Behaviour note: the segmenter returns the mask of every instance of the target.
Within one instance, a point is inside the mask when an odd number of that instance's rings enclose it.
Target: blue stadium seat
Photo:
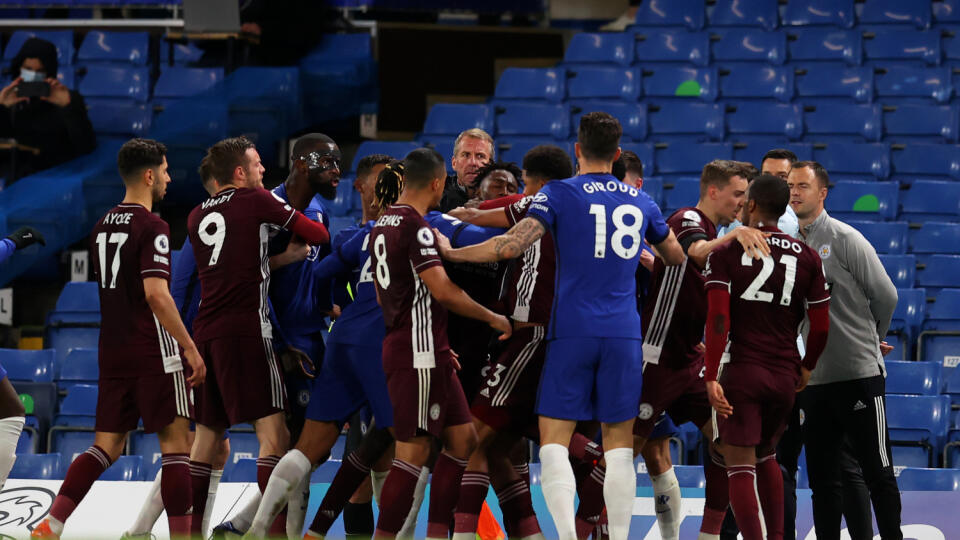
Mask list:
[[[886,394],[917,395],[935,396],[940,394],[944,383],[943,379],[942,366],[936,363],[930,362],[904,361],[885,361],[886,375]]]
[[[55,418],[54,424],[58,427],[73,427],[86,428],[94,425],[98,392],[98,385],[78,385],[73,386],[61,403],[59,412]]]
[[[879,25],[886,24],[902,26],[908,24],[921,29],[929,28],[931,20],[931,0],[912,0],[905,2],[898,0],[866,0],[858,6],[858,21],[860,25]]]
[[[944,288],[955,288],[960,287],[960,255],[945,255],[937,254],[925,258],[924,266],[917,271],[917,285],[921,287]]]
[[[873,246],[878,254],[906,254],[909,224],[905,222],[882,222],[860,221],[852,221],[847,223],[860,231]]]
[[[797,95],[805,102],[809,98],[817,99],[824,98],[847,98],[857,102],[868,103],[873,102],[874,86],[874,74],[872,69],[867,67],[853,67],[829,65],[808,65],[796,73],[796,85]]]
[[[728,131],[733,135],[764,135],[793,140],[799,139],[803,134],[803,115],[801,106],[797,104],[769,103],[749,101],[743,101],[726,106]]]
[[[890,30],[864,34],[864,48],[867,60],[872,61],[883,60],[912,61],[916,66],[931,65],[938,65],[941,59],[940,36],[939,32],[934,30],[920,31],[897,31]]]
[[[550,102],[562,102],[566,96],[566,84],[567,72],[561,68],[523,68],[511,67],[504,70],[497,83],[494,95],[494,99],[523,99],[544,100]]]
[[[929,220],[942,221],[956,221],[960,215],[960,182],[919,180],[914,182],[904,194],[901,201],[901,219],[907,221],[925,221]]]
[[[934,23],[941,24],[951,24],[960,23],[960,0],[944,0],[942,1],[932,2],[932,16]]]
[[[510,138],[498,139],[497,143],[499,158],[501,160],[521,164],[524,157],[528,151],[536,146],[543,144],[549,144],[557,146],[563,149],[573,160],[574,156],[573,143],[565,141],[554,141],[544,140],[541,138],[518,137],[516,138]]]
[[[865,220],[891,220],[896,216],[899,187],[898,182],[842,181],[831,188],[825,202],[826,208],[832,216],[845,221],[854,219]]]
[[[247,458],[251,458],[256,459],[259,454],[259,443],[255,433],[250,430],[229,430],[230,448],[230,455],[226,463],[224,471],[225,476],[229,474],[240,459]]]
[[[510,137],[523,136],[550,136],[559,141],[566,140],[570,135],[570,119],[568,106],[556,104],[524,103],[503,103],[495,106],[497,136],[506,136]]]
[[[225,71],[221,68],[205,68],[172,66],[162,69],[154,87],[154,97],[164,99],[174,99],[187,97],[204,92],[223,80]]]
[[[674,465],[674,471],[677,478],[678,482],[682,488],[697,488],[701,489],[705,488],[705,478],[702,465]]]
[[[621,143],[621,149],[624,151],[631,151],[638,155],[644,169],[644,177],[652,176],[653,172],[655,169],[655,162],[654,145],[649,143]]]
[[[741,64],[720,70],[720,95],[725,98],[765,98],[788,102],[792,100],[794,93],[794,68],[757,65]]]
[[[911,254],[887,255],[878,255],[888,275],[898,289],[908,289],[914,287],[916,276],[917,261],[916,256]],[[862,223],[877,223],[883,226],[883,223],[877,222],[859,222]],[[854,221],[849,223],[853,225]]]
[[[203,50],[196,46],[193,42],[181,43],[174,43],[166,42],[161,44],[159,48],[160,52],[159,60],[162,65],[167,65],[169,62],[172,48],[173,62],[176,65],[186,65],[195,63],[200,61],[204,53]]]
[[[140,481],[144,480],[143,471],[143,457],[138,455],[121,455],[113,464],[102,473],[98,480],[109,481]]]
[[[652,62],[684,62],[699,66],[707,66],[710,62],[710,36],[705,32],[689,32],[678,29],[665,30],[655,29],[638,30],[634,35],[636,40],[634,57],[638,63],[645,64]]]
[[[68,352],[60,369],[57,382],[61,391],[68,391],[77,384],[96,385],[99,377],[98,350],[90,348],[74,348]]]
[[[733,159],[733,145],[729,143],[696,143],[676,144],[668,143],[657,145],[655,155],[656,173],[660,175],[699,175],[704,164],[714,159]]]
[[[354,208],[353,204],[355,200],[354,193],[357,193],[353,188],[353,181],[343,181],[343,178],[337,187],[335,199],[331,201],[324,201],[324,205],[331,215],[339,217],[349,214]]]
[[[95,323],[64,323],[47,326],[44,342],[45,347],[56,351],[55,365],[61,366],[70,349],[77,348],[97,348],[99,344],[99,322]]]
[[[162,466],[162,455],[157,434],[147,434],[139,430],[130,433],[129,446],[129,454],[142,457],[143,478],[148,481],[153,479]]]
[[[918,254],[929,254],[940,253],[945,254],[960,253],[960,224],[956,223],[928,221],[910,228],[909,242],[910,252]]]
[[[60,66],[73,64],[74,55],[73,34],[73,30],[17,30],[11,35],[4,51],[3,59],[8,62],[14,58],[19,52],[24,42],[31,37],[37,37],[52,42],[55,46],[57,50],[57,59]]]
[[[960,180],[960,154],[957,147],[952,145],[932,144],[893,145],[891,155],[894,172],[906,181],[919,177],[928,177],[938,179],[948,176],[955,180]]]
[[[868,142],[875,142],[880,140],[883,129],[883,121],[880,105],[862,104],[820,103],[804,107],[804,122],[807,135],[805,139],[820,142],[826,141],[853,140],[860,140]]]
[[[64,286],[59,296],[54,311],[48,316],[47,324],[80,323],[95,322],[99,323],[100,319],[99,290],[96,282],[67,282]]]
[[[641,72],[637,69],[605,66],[581,66],[567,70],[567,90],[569,99],[619,99],[629,102],[636,102],[642,90]]]
[[[421,136],[417,142],[418,146],[428,147],[434,149],[444,157],[448,174],[454,174],[450,158],[452,157],[456,138],[447,136]],[[354,206],[358,207],[361,205],[357,204]],[[355,197],[360,196],[357,193]]]
[[[852,66],[861,65],[863,56],[862,33],[852,30],[830,29],[809,29],[805,28],[801,31],[795,30],[787,31],[788,49],[791,62],[832,61],[840,61]]]
[[[734,159],[736,160],[759,164],[762,157],[771,147],[768,141],[750,140],[744,142],[738,141],[738,137],[729,137],[735,141],[734,150]],[[777,144],[779,148],[787,149],[795,153],[801,161],[812,160],[813,150],[813,145],[809,143],[800,143],[790,142],[788,143]]]
[[[584,33],[574,34],[566,49],[563,59],[564,63],[600,63],[617,64],[623,66],[628,66],[633,63],[635,38],[632,33]]]
[[[943,366],[949,385],[952,376],[948,373],[955,373],[960,360],[960,356],[957,352],[960,347],[960,290],[954,289],[941,289],[930,300],[931,302],[927,309],[927,315],[922,324],[922,332],[917,340],[918,344],[917,356],[920,360],[937,363]]]
[[[945,381],[945,388],[944,393],[950,397],[952,404],[952,408],[956,409],[960,402],[960,370],[953,368],[948,368],[944,367]],[[954,415],[951,425],[951,431],[959,431],[956,433],[951,433],[951,441],[960,440],[960,413],[953,413]]]
[[[148,32],[112,32],[95,30],[87,33],[82,42],[77,54],[77,62],[120,62],[138,65],[144,65],[148,62],[149,40]]]
[[[694,31],[703,28],[705,20],[705,13],[704,4],[699,0],[645,0],[637,9],[636,24],[640,26],[682,26]]]
[[[650,132],[653,139],[658,140],[668,140],[672,137],[685,137],[689,139],[705,141],[706,140],[722,141],[724,137],[724,110],[722,104],[678,101],[665,101],[650,105],[647,116],[650,124]]]
[[[778,4],[776,0],[717,0],[709,17],[709,23],[711,27],[746,27],[750,26],[759,27],[765,30],[774,30],[778,25],[779,17]]]
[[[59,453],[52,453],[48,454],[18,454],[15,462],[7,478],[16,479],[56,480],[63,478],[63,473],[60,468],[62,457]]]
[[[951,72],[949,68],[941,67],[920,67],[889,65],[875,70],[875,88],[878,96],[888,98],[927,98],[940,103],[948,102],[952,94]]]
[[[242,458],[238,460],[230,470],[229,474],[225,473],[223,477],[223,481],[228,482],[243,482],[252,483],[257,482],[257,459],[255,458]]]
[[[707,101],[715,101],[718,95],[719,89],[718,72],[716,68],[710,67],[701,68],[693,67],[663,66],[645,66],[642,72],[643,78],[643,94],[647,97],[670,97],[697,98]]]
[[[69,430],[57,430],[52,428],[49,434],[49,442],[48,451],[60,454],[60,473],[65,475],[70,465],[76,457],[85,452],[94,442],[94,434],[93,427],[83,431]]]
[[[892,459],[892,463],[895,470],[902,470],[906,468],[924,468],[932,465],[931,456],[936,453],[922,446],[913,444],[907,445],[894,444],[891,448]]]
[[[87,73],[82,79],[77,90],[86,97],[123,98],[143,103],[149,99],[149,69],[144,67],[134,67],[119,65],[92,65],[87,67]]]
[[[423,126],[423,133],[427,135],[440,135],[455,136],[467,129],[478,128],[490,133],[493,129],[493,121],[490,107],[485,104],[468,104],[438,103],[431,107]]]
[[[862,144],[833,142],[826,145],[814,145],[814,159],[822,164],[830,175],[839,175],[864,179],[887,179],[890,174],[890,163],[889,146],[881,143],[872,143]]]
[[[642,190],[650,196],[658,206],[663,206],[664,183],[662,178],[653,176],[647,176],[643,180]]]
[[[758,61],[779,65],[785,63],[787,45],[785,33],[779,32],[730,30],[715,35],[712,39],[712,55],[714,60],[721,62]]]
[[[329,459],[318,467],[312,474],[310,479],[311,483],[331,483],[339,469],[342,461],[331,459]]]
[[[925,289],[906,289],[898,288],[898,300],[889,329],[888,336],[893,335],[899,336],[899,341],[907,345],[895,353],[900,355],[900,360],[906,360],[912,358],[908,353],[911,349],[925,316],[927,299]],[[909,256],[882,256],[881,260],[891,257],[911,257]]]
[[[152,121],[153,111],[142,103],[136,103],[125,100],[91,98],[86,100],[87,112],[94,129],[97,134],[113,135],[131,137],[144,137],[150,130]]]
[[[960,469],[922,468],[916,468],[908,467],[902,471],[897,479],[898,485],[902,491],[960,491]]]
[[[417,143],[406,141],[402,142],[374,141],[364,141],[358,147],[349,171],[355,172],[360,159],[366,156],[374,154],[385,154],[401,161],[410,152],[418,148]]]
[[[695,205],[699,197],[699,187],[700,183],[699,178],[680,178],[664,184],[664,216],[668,215],[679,208]]]
[[[926,449],[929,464],[933,464],[934,456],[938,456],[947,433],[950,399],[946,396],[911,396],[887,395],[885,409],[890,439],[894,446],[921,446]]]
[[[32,425],[30,425],[26,422],[20,434],[15,451],[16,455],[36,454],[39,447],[38,421],[33,415],[26,418]]]
[[[955,105],[940,105],[904,104],[899,106],[891,105],[883,107],[883,126],[886,139],[892,142],[922,140],[938,142],[957,142],[960,125],[960,109]]]
[[[7,372],[8,378],[12,381],[39,382],[53,382],[55,373],[55,351],[51,349],[35,350],[0,349],[0,363]]]
[[[610,114],[619,120],[626,141],[644,141],[647,137],[648,123],[647,105],[639,103],[627,103],[619,101],[601,100],[589,100],[587,101],[570,101],[570,108],[572,116],[571,121],[571,126],[579,126],[580,118],[588,112],[601,111]]]
[[[855,19],[853,0],[790,0],[783,11],[781,21],[784,26],[835,26],[845,28],[853,27]]]

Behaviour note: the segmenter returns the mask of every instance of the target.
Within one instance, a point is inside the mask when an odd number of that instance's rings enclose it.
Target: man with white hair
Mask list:
[[[475,189],[473,185],[476,177],[476,173],[479,169],[493,160],[495,156],[494,139],[485,131],[478,128],[471,128],[460,133],[455,142],[451,164],[456,174],[448,176],[439,208],[441,212],[446,212],[454,208],[463,206],[469,199],[473,198]]]

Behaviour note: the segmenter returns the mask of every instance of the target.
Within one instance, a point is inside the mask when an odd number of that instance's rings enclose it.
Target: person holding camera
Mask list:
[[[92,151],[96,147],[95,137],[83,98],[78,92],[69,89],[57,79],[58,67],[57,50],[53,43],[39,38],[28,38],[12,61],[9,71],[17,77],[0,92],[0,137],[9,149],[0,151],[0,177],[6,177],[8,185],[18,178],[55,166]]]

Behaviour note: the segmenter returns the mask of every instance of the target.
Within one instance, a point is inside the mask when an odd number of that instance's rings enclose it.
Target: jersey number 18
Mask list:
[[[637,255],[641,246],[641,234],[643,223],[643,213],[638,207],[627,204],[616,207],[613,211],[611,217],[615,230],[610,237],[611,248],[616,255],[624,259],[630,259]],[[606,258],[607,229],[606,206],[599,204],[592,204],[589,211],[595,218],[595,235],[594,258]],[[624,218],[632,215],[632,223],[627,224]],[[631,241],[629,246],[625,245],[625,241],[628,237]]]

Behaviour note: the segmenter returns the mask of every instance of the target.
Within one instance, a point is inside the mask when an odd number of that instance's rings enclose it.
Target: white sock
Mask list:
[[[634,469],[633,454],[632,448],[618,448],[605,451],[606,471],[603,490],[608,519],[608,528],[610,540],[626,540],[629,532],[633,506],[636,495],[636,473]]]
[[[558,444],[548,444],[540,447],[541,473],[541,485],[544,498],[555,523],[560,540],[576,540],[575,507],[576,482],[573,470],[569,460],[568,450],[566,446]],[[609,463],[606,474],[610,474]]]
[[[374,499],[378,507],[380,506],[380,501],[383,485],[389,472],[390,471],[379,471],[371,470],[371,481]]]
[[[418,514],[424,499],[426,486],[427,486],[430,474],[430,470],[426,467],[422,467],[415,489],[412,505],[407,517],[403,525],[397,535],[397,538],[413,538],[416,527]]]
[[[126,534],[130,536],[144,535],[151,532],[156,522],[164,511],[164,507],[161,494],[161,483],[162,467],[157,473],[147,496],[133,525],[127,530]]]
[[[0,419],[0,488],[1,490],[16,460],[16,450],[20,435],[25,422],[25,417],[21,416],[12,416]]]
[[[702,532],[700,532],[697,540],[720,540],[720,535],[718,534],[713,534]]]
[[[286,529],[288,540],[302,540],[303,534],[303,527],[306,515],[307,506],[309,501],[310,485],[310,480],[313,470],[317,467],[312,467],[310,471],[300,479],[299,485],[292,491],[287,504],[287,514]]]
[[[209,524],[212,511],[215,503],[218,487],[224,472],[224,469],[211,469],[210,482],[209,482],[207,499],[204,513],[202,517],[201,531],[204,539],[208,537]]]
[[[243,508],[236,514],[228,519],[236,530],[245,532],[250,528],[253,518],[259,507],[262,496],[259,489],[252,489],[253,495],[248,499]]]
[[[263,538],[276,517],[286,504],[291,492],[299,486],[304,475],[309,474],[311,467],[311,462],[303,453],[295,449],[289,451],[277,464],[272,473],[263,494],[262,499],[245,537],[254,538]]]
[[[64,527],[64,523],[53,517],[48,515],[47,519],[52,533],[58,537],[62,536],[63,531]]]
[[[651,476],[654,494],[656,516],[662,539],[667,540],[677,540],[679,535],[679,528],[683,517],[682,513],[681,492],[673,466],[665,472],[656,476]]]

